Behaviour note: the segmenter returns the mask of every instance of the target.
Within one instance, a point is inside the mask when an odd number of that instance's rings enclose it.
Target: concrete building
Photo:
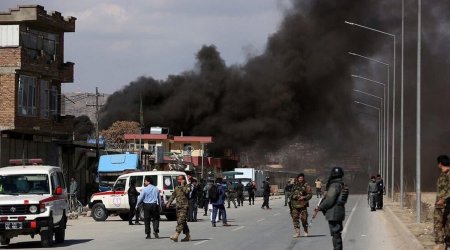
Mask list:
[[[75,17],[64,17],[58,12],[48,12],[40,5],[23,5],[5,12],[0,12],[0,152],[0,167],[8,165],[8,160],[12,158],[42,158],[46,164],[63,166],[63,144],[67,144],[70,140],[72,133],[73,116],[61,116],[61,83],[73,82],[74,76],[74,62],[64,62],[64,33],[69,32],[75,32]]]

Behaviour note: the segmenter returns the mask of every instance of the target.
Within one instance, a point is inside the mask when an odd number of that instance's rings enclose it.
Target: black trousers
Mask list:
[[[251,205],[253,203],[254,206],[255,194],[253,193],[249,193],[249,205]]]
[[[342,250],[343,248],[342,238],[341,234],[343,229],[342,221],[329,221],[330,235],[331,233],[334,250]]]
[[[159,228],[160,210],[160,206],[155,203],[145,203],[143,204],[144,214],[145,234],[149,234],[151,233],[150,222],[151,220],[153,225],[153,229],[155,233],[159,233]]]
[[[197,203],[197,199],[189,199],[188,201],[189,205],[188,212],[188,221],[198,220],[197,219],[197,211],[198,207]]]
[[[263,201],[262,208],[267,207],[265,208],[269,208],[269,199],[270,195],[268,194],[264,194],[263,199]]]
[[[140,210],[136,210],[136,204],[137,206],[136,202],[130,202],[129,205],[130,205],[129,218],[129,223],[132,223],[132,219],[136,214],[135,223],[136,223],[140,222],[139,221]]]

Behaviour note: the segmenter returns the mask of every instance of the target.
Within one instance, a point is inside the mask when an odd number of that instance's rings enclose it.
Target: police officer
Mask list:
[[[266,179],[263,184],[263,203],[261,207],[263,209],[272,209],[269,206],[270,188],[270,186],[269,177],[266,177]]]
[[[300,237],[300,225],[299,220],[300,220],[304,229],[305,235],[307,238],[308,234],[308,217],[307,208],[309,205],[309,201],[312,197],[312,190],[308,183],[305,182],[303,173],[300,173],[297,177],[292,187],[290,197],[291,215],[293,222],[295,231],[294,238]]]
[[[237,208],[236,201],[236,191],[231,182],[232,181],[228,181],[227,184],[226,189],[226,193],[227,201],[228,205],[227,208],[230,208],[230,202],[232,202],[235,208]]]
[[[377,201],[377,205],[376,208],[378,209],[382,209],[383,207],[383,197],[385,190],[384,182],[380,174],[378,174],[376,179],[376,183],[378,187]]]
[[[378,187],[377,185],[375,176],[371,176],[371,179],[369,183],[368,184],[368,190],[367,188],[368,196],[368,202],[372,212],[376,210],[376,201],[378,193]]]
[[[342,179],[344,175],[343,169],[339,167],[333,167],[331,171],[330,176],[328,182],[326,186],[327,191],[323,201],[316,209],[323,212],[325,216],[329,223],[330,233],[331,233],[334,250],[342,250],[343,246],[341,234],[343,229],[343,221],[345,217],[345,204],[339,203],[338,198],[342,190],[343,183]]]
[[[434,219],[434,223],[435,241],[436,245],[434,249],[444,249],[444,240],[445,236],[443,224],[443,217],[446,199],[450,197],[450,158],[446,155],[442,155],[437,158],[438,167],[441,173],[440,174],[437,181],[437,187],[436,200],[435,207],[433,215]]]
[[[243,185],[241,180],[238,180],[238,183],[236,187],[237,197],[238,206],[243,206],[244,200],[244,193],[243,195],[244,189],[244,185]]]
[[[177,223],[176,232],[169,238],[175,242],[179,241],[178,240],[179,235],[182,231],[186,236],[180,241],[190,241],[191,239],[190,232],[189,228],[187,224],[188,202],[188,196],[190,192],[190,188],[186,181],[186,177],[183,175],[179,175],[177,178],[178,185],[173,192],[166,206],[168,209],[172,202],[176,199],[176,207]]]

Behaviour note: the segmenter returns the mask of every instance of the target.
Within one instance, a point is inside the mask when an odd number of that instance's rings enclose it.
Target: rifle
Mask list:
[[[312,217],[310,221],[309,226],[313,225],[312,224],[313,218],[314,220],[317,215],[319,211],[319,209],[318,209],[320,205],[323,201],[325,196],[325,193],[320,199],[315,209],[314,210]]]

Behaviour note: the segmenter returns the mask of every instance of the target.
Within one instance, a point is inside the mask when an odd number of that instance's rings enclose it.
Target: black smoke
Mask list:
[[[393,66],[391,38],[344,24],[346,20],[393,33],[397,35],[397,70],[400,65],[400,49],[401,1],[345,0],[292,0],[292,8],[286,12],[278,30],[268,38],[265,51],[260,55],[250,58],[244,65],[226,65],[220,54],[220,49],[212,45],[204,45],[196,55],[196,67],[179,75],[171,75],[165,80],[157,80],[150,77],[141,77],[110,96],[102,111],[101,127],[106,128],[119,119],[139,121],[139,103],[142,96],[146,126],[169,126],[174,134],[197,135],[212,135],[216,138],[215,149],[231,148],[237,151],[253,151],[266,152],[279,150],[280,146],[295,142],[296,138],[326,149],[330,158],[348,152],[377,160],[376,130],[372,120],[366,119],[358,112],[372,113],[353,104],[354,99],[376,104],[373,99],[355,95],[351,89],[356,88],[379,95],[381,89],[354,81],[350,75],[356,73],[381,81],[387,81],[386,76],[380,76],[385,69],[351,57],[346,53],[350,51],[385,60]],[[448,142],[443,142],[443,137],[448,138],[450,129],[442,123],[444,117],[446,122],[450,105],[445,105],[443,93],[448,92],[448,67],[449,35],[448,31],[449,18],[447,14],[450,4],[435,0],[424,3],[424,32],[423,57],[424,65],[428,65],[423,74],[423,84],[427,86],[424,92],[423,106],[427,116],[424,128],[427,146],[441,146],[448,150]],[[415,49],[416,9],[413,1],[405,1],[407,14],[405,71],[406,139],[406,163],[413,166],[414,114]],[[427,147],[426,155],[441,154],[437,147]],[[397,94],[399,90],[400,70],[396,71]],[[399,111],[397,111],[397,122],[396,135],[398,136]],[[434,99],[437,93],[443,99]]]

